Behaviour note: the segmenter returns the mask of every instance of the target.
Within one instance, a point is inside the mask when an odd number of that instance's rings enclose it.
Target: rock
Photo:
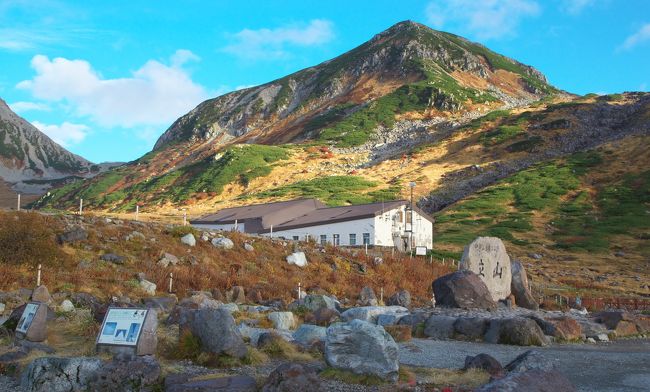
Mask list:
[[[572,392],[577,391],[572,384],[563,374],[556,370],[548,371],[534,369],[520,373],[512,373],[503,378],[495,380],[475,390],[477,392],[516,392],[520,391],[533,392],[544,392],[553,391]]]
[[[112,253],[108,253],[101,256],[100,255],[100,260],[116,264],[124,264],[126,261],[126,257],[122,256]]]
[[[284,341],[289,342],[293,341],[292,334],[286,330],[266,330],[259,334],[257,341],[257,347],[263,348],[269,345]]]
[[[639,334],[639,332],[635,324],[635,323],[628,321],[623,320],[619,321],[614,330],[617,337],[622,337],[631,336]]]
[[[412,334],[416,336],[420,337],[423,336],[423,332],[424,326],[431,314],[423,312],[419,312],[417,313],[408,314],[398,320],[398,325],[409,325],[412,329]],[[417,331],[420,327],[421,336],[417,336]]]
[[[197,310],[192,310],[186,322],[180,324],[180,331],[189,330],[196,337],[200,340],[203,351],[218,355],[224,353],[233,357],[242,358],[247,354],[247,349],[243,341],[242,336],[236,326],[232,315],[226,309],[201,309]]]
[[[451,339],[454,335],[454,325],[457,319],[454,317],[439,315],[433,315],[426,321],[424,331],[425,336],[438,340],[442,340]]]
[[[232,289],[226,292],[226,298],[228,302],[233,302],[239,304],[245,303],[246,301],[246,297],[244,288],[241,286],[233,286]]]
[[[550,360],[545,358],[539,350],[528,350],[518,356],[504,367],[509,372],[523,372],[534,369],[548,371],[552,370],[556,367]]]
[[[75,227],[71,229],[64,232],[65,233],[57,235],[57,240],[59,244],[71,243],[83,241],[87,240],[88,234],[86,230],[79,226],[75,226]]]
[[[223,377],[193,380],[197,374],[170,374],[165,378],[164,389],[165,392],[257,392],[257,384],[255,379],[249,376],[242,375]]]
[[[210,292],[211,292],[213,299],[219,301],[224,301],[224,297],[221,291],[217,288],[213,288]]]
[[[635,318],[635,323],[640,333],[649,333],[650,331],[650,316],[644,315],[637,315]],[[0,314],[2,313],[0,310]]]
[[[360,293],[358,302],[357,302],[359,306],[378,306],[378,302],[373,289],[370,287],[367,286],[363,287]]]
[[[292,336],[295,341],[305,347],[311,347],[314,343],[318,342],[325,341],[327,328],[314,325],[306,324],[302,324],[293,334]]]
[[[136,392],[147,390],[151,386],[156,384],[161,375],[161,368],[159,364],[153,356],[140,356],[116,355],[111,361],[103,365],[97,372],[88,388],[97,391],[113,391]]]
[[[218,237],[220,238],[215,238],[211,240],[212,245],[218,248],[227,250],[231,249],[235,246],[234,245],[233,241],[228,238],[222,237]]]
[[[143,241],[146,239],[146,238],[143,233],[136,231],[134,231],[125,237],[126,241],[131,241],[137,239]]]
[[[181,237],[181,243],[182,243],[191,247],[194,247],[196,244],[196,239],[192,233],[189,233]]]
[[[181,261],[175,255],[165,252],[158,261],[157,264],[165,268],[169,266],[170,265],[176,265]]]
[[[391,325],[395,325],[399,322],[400,318],[404,317],[404,315],[388,314],[381,314],[379,315],[378,315],[376,320],[376,324],[384,327],[387,326]]]
[[[322,326],[327,326],[339,320],[340,318],[340,314],[337,310],[326,308],[320,308],[315,311],[306,315],[305,317],[305,321],[311,323]]]
[[[411,304],[411,297],[409,291],[405,290],[402,290],[389,297],[387,301],[387,305],[392,306],[401,306],[407,308],[409,308]]]
[[[31,298],[32,301],[48,304],[52,303],[53,300],[46,286],[42,285],[37,287],[36,287],[33,292]]]
[[[218,306],[219,309],[224,309],[230,313],[238,312],[239,311],[239,307],[237,304],[233,303],[227,303]]]
[[[609,342],[609,338],[607,334],[603,333],[599,334],[598,334],[593,337],[596,341],[603,342]]]
[[[80,292],[78,293],[72,293],[70,298],[72,302],[76,307],[87,308],[92,309],[100,306],[100,301],[96,297],[91,294],[87,293]]]
[[[384,262],[383,258],[379,257],[374,257],[373,262],[374,265],[377,266],[382,265]]]
[[[66,313],[72,312],[76,309],[71,301],[66,299],[61,304],[59,308],[59,310]]]
[[[587,320],[579,320],[578,322],[582,329],[583,333],[587,337],[594,337],[599,334],[607,332],[607,328],[602,324],[597,323]]]
[[[356,374],[366,374],[375,375],[383,379],[395,382],[398,377],[398,346],[393,339],[382,327],[360,320],[353,320],[347,323],[336,323],[328,328],[325,346],[325,359],[328,365],[337,368],[350,371]]]
[[[437,305],[441,306],[462,308],[469,309],[484,309],[491,310],[496,309],[496,303],[493,299],[485,284],[477,275],[470,271],[466,270],[461,270],[441,277],[435,280],[432,285]]]
[[[544,257],[540,254],[536,253],[530,253],[529,252],[528,257],[532,258],[536,260],[539,260],[543,258]]]
[[[335,310],[337,309],[337,302],[333,299],[325,295],[309,294],[303,300],[303,305],[312,312],[316,311],[321,308],[325,308]]]
[[[292,312],[273,312],[267,315],[269,320],[273,323],[275,329],[286,330],[293,329],[295,325],[294,317]]]
[[[262,289],[263,288],[257,287],[253,287],[253,288],[249,290],[246,294],[246,295],[248,302],[253,303],[259,303],[263,302]]]
[[[464,365],[463,370],[474,369],[472,368],[484,370],[493,377],[499,378],[504,376],[504,369],[502,365],[496,359],[489,355],[484,353],[482,353],[475,356],[467,356]]]
[[[462,317],[458,318],[454,324],[454,330],[456,334],[461,335],[466,339],[471,341],[478,340],[482,340],[487,329],[489,322],[487,319],[479,317]]]
[[[286,260],[288,264],[293,264],[299,267],[303,267],[307,265],[307,261],[306,256],[304,252],[294,252],[286,257]]]
[[[145,279],[144,279],[139,282],[140,286],[144,292],[151,296],[155,296],[156,292],[157,285]]]
[[[47,357],[42,357],[36,359],[29,364],[21,374],[20,384],[24,391],[29,392],[39,392],[44,391],[53,392],[86,391],[91,385],[102,364],[100,358],[75,357],[69,358]]]
[[[499,238],[493,237],[478,237],[465,247],[459,266],[460,270],[469,270],[475,273],[485,284],[494,302],[505,299],[511,294],[511,287],[512,275],[510,258],[507,253],[504,244]]]
[[[403,307],[395,306],[379,307],[381,306],[367,306],[365,307],[358,307],[349,309],[342,313],[341,317],[346,321],[357,319],[373,323],[377,323],[377,318],[380,314],[407,315],[409,310]]]
[[[281,392],[304,391],[318,391],[320,388],[320,379],[313,368],[302,364],[292,363],[285,363],[276,368],[269,376],[262,388],[262,392]]]
[[[492,319],[485,335],[485,341],[491,343],[519,345],[522,346],[531,346],[529,345],[541,346],[546,344],[546,339],[543,332],[539,326],[534,320],[527,318],[512,318],[508,319]]]
[[[4,314],[5,308],[6,310],[6,305],[4,303],[0,303],[0,315]]]
[[[255,248],[249,243],[244,243],[244,249],[249,252],[251,252],[255,251]]]
[[[408,325],[389,325],[384,327],[385,331],[391,335],[396,342],[402,342],[411,340],[412,336],[412,328]]]
[[[146,298],[142,300],[144,306],[149,309],[155,309],[161,312],[167,313],[171,312],[174,308],[174,306],[178,303],[178,299],[174,294],[169,296],[159,297],[154,297]]]
[[[512,273],[511,290],[515,298],[515,302],[517,306],[533,310],[539,310],[539,305],[533,296],[529,289],[529,285],[527,276],[524,266],[518,261],[513,261],[511,265]]]
[[[582,326],[574,319],[567,316],[559,316],[561,317],[549,318],[544,320],[534,319],[542,329],[545,335],[553,336],[564,341],[574,341],[580,339],[582,335]]]
[[[634,317],[628,312],[623,310],[610,310],[608,311],[603,311],[595,314],[595,320],[600,323],[604,324],[608,329],[616,329],[620,321],[634,321]]]
[[[594,338],[590,337],[586,339],[587,344],[588,343],[595,344],[596,342],[596,340]]]

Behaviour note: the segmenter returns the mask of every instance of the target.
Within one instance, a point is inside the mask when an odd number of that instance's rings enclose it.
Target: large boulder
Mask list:
[[[163,267],[167,267],[170,265],[174,266],[178,264],[180,261],[178,257],[170,253],[164,252],[161,256],[157,263],[159,265]]]
[[[408,309],[398,306],[388,306],[384,307],[378,306],[367,306],[363,307],[358,307],[349,309],[342,313],[341,317],[346,321],[357,319],[373,323],[377,323],[377,317],[382,314],[389,314],[393,315],[404,316],[408,314]]]
[[[76,226],[72,228],[57,236],[57,241],[59,244],[72,243],[77,242],[84,241],[88,239],[88,234],[86,230],[79,226]]]
[[[455,330],[454,325],[457,319],[453,317],[441,315],[431,315],[425,324],[424,333],[425,336],[438,340],[444,340],[451,339],[454,335]]]
[[[230,312],[224,309],[200,309],[191,311],[185,320],[181,320],[180,331],[189,330],[196,337],[200,340],[203,351],[218,355],[225,354],[238,358],[243,358],[247,353],[247,349],[245,345],[241,334],[235,324],[235,321]]]
[[[552,336],[564,341],[572,341],[580,339],[582,335],[582,327],[576,320],[568,316],[560,316],[545,319],[533,318],[538,324],[543,331],[545,335]]]
[[[96,373],[94,378],[89,386],[88,390],[99,391],[113,391],[138,392],[148,390],[149,387],[157,383],[161,375],[161,368],[159,364],[153,356],[127,356],[117,355],[109,362],[104,364]]]
[[[334,310],[338,309],[337,308],[337,301],[328,296],[324,295],[316,294],[310,294],[305,296],[303,300],[303,305],[312,312],[317,310],[321,308],[326,308]]]
[[[340,314],[337,310],[333,309],[325,308],[320,308],[315,311],[311,313],[305,314],[305,322],[311,323],[322,326],[327,326],[339,320],[340,318]]]
[[[560,372],[556,370],[546,371],[537,369],[533,369],[522,373],[509,373],[506,377],[495,380],[475,390],[475,392],[517,392],[521,391],[532,392],[548,392],[553,391],[572,392],[576,390],[572,383]]]
[[[391,295],[387,300],[387,305],[392,306],[401,306],[407,308],[409,308],[411,304],[411,296],[409,291],[405,290],[401,290]]]
[[[79,392],[88,390],[102,365],[102,361],[98,358],[76,357],[63,358],[55,357],[42,357],[36,359],[29,364],[21,374],[20,384],[23,390],[27,392]]]
[[[212,245],[218,248],[227,250],[231,249],[235,246],[234,245],[233,241],[228,238],[222,237],[218,237],[211,240]]]
[[[437,305],[441,306],[462,308],[467,309],[486,309],[491,310],[496,309],[497,304],[493,299],[485,283],[473,272],[466,270],[461,270],[441,277],[435,280],[432,285]]]
[[[399,351],[398,346],[390,335],[381,327],[362,320],[353,320],[347,323],[336,323],[328,328],[325,346],[325,359],[329,366],[349,371],[358,374],[365,374],[374,375],[393,382],[397,381],[399,368],[398,357]]]
[[[503,376],[505,372],[503,366],[493,357],[484,353],[482,353],[475,356],[466,356],[465,362],[463,370],[474,369],[480,369],[484,370],[493,377],[499,378]]]
[[[302,324],[293,334],[292,336],[295,341],[301,345],[305,347],[311,347],[315,343],[325,341],[327,332],[327,328],[314,325],[306,324]]]
[[[306,256],[304,252],[294,252],[286,257],[286,260],[288,264],[293,264],[299,267],[303,267],[307,265],[308,262]]]
[[[292,312],[270,312],[267,317],[273,324],[275,329],[286,330],[293,329],[295,325],[294,317]]]
[[[518,356],[504,367],[509,372],[524,372],[533,369],[548,371],[552,370],[556,367],[552,361],[543,356],[543,355],[539,350],[528,350]]]
[[[318,391],[320,388],[320,380],[314,368],[306,365],[294,363],[285,363],[276,368],[269,376],[262,388],[262,392],[283,392],[306,391]]]
[[[505,299],[511,294],[511,283],[512,279],[511,262],[503,243],[499,238],[493,237],[478,237],[465,247],[459,266],[460,270],[469,270],[475,273],[486,285],[494,302]]]
[[[53,300],[46,286],[42,285],[37,287],[33,290],[31,297],[32,301],[48,304],[52,303]]]
[[[373,289],[368,286],[364,286],[366,287],[363,287],[360,293],[358,302],[357,302],[359,306],[378,306],[378,301],[375,294]]]
[[[517,306],[533,310],[539,310],[539,305],[533,296],[529,289],[529,285],[527,276],[524,266],[518,261],[513,261],[511,265],[512,274],[511,291],[515,298],[515,302]]]
[[[477,340],[482,340],[485,333],[487,329],[489,323],[488,319],[483,318],[479,317],[462,317],[455,320],[454,327],[455,335],[463,339],[472,341]]]
[[[485,341],[489,343],[506,344],[525,346],[541,346],[546,344],[546,339],[543,332],[539,326],[534,320],[527,318],[511,318],[507,319],[491,319],[489,327],[485,335]]]
[[[192,233],[189,233],[181,237],[181,243],[192,247],[196,245],[196,239]]]

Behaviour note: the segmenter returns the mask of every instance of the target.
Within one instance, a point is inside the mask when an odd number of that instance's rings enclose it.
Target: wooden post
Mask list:
[[[40,263],[38,266],[37,273],[37,285],[35,286],[39,287],[41,284],[41,271],[42,267]]]
[[[83,198],[80,198],[79,207],[79,215],[82,215],[83,211]]]
[[[236,219],[235,221],[233,230],[236,231],[238,231],[238,220]]]
[[[187,220],[187,212],[185,211],[183,211],[183,226],[186,226]]]
[[[169,277],[169,289],[168,287],[169,293],[171,293],[173,292],[173,273],[170,272]]]
[[[368,245],[367,243],[363,244],[365,245],[365,254],[367,257],[368,253]]]
[[[302,299],[301,298],[301,282],[299,282],[298,285],[298,300]]]
[[[17,211],[20,211],[21,209],[21,194],[18,194],[17,197],[18,197],[17,200]]]
[[[431,252],[430,259],[430,264],[434,263],[433,262],[433,255]]]
[[[270,238],[274,237],[273,236],[273,225],[271,225],[270,228]]]
[[[136,204],[135,220],[138,221],[139,215],[139,205]]]
[[[383,287],[381,287],[380,292],[380,303],[383,303],[384,290]]]

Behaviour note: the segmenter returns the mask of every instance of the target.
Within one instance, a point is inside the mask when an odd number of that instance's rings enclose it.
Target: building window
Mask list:
[[[356,244],[356,234],[349,234],[349,245],[351,246],[355,246]]]
[[[412,222],[413,211],[409,209],[407,209],[406,214],[406,222],[407,224],[411,224]]]
[[[363,244],[366,245],[370,245],[370,233],[363,233]]]
[[[333,242],[334,246],[339,246],[340,244],[340,238],[339,234],[333,234]]]
[[[397,222],[399,223],[403,223],[403,213],[400,209],[400,211],[398,211],[396,217],[397,215]]]
[[[292,237],[294,241],[299,241],[299,236],[294,236]]]
[[[327,235],[320,235],[320,241],[321,245],[325,246],[327,243]]]

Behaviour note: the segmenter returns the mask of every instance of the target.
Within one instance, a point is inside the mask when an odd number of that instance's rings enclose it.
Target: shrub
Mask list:
[[[56,242],[56,231],[58,227],[56,220],[51,217],[32,212],[10,213],[0,212],[0,263],[15,264],[57,264],[68,258]]]

